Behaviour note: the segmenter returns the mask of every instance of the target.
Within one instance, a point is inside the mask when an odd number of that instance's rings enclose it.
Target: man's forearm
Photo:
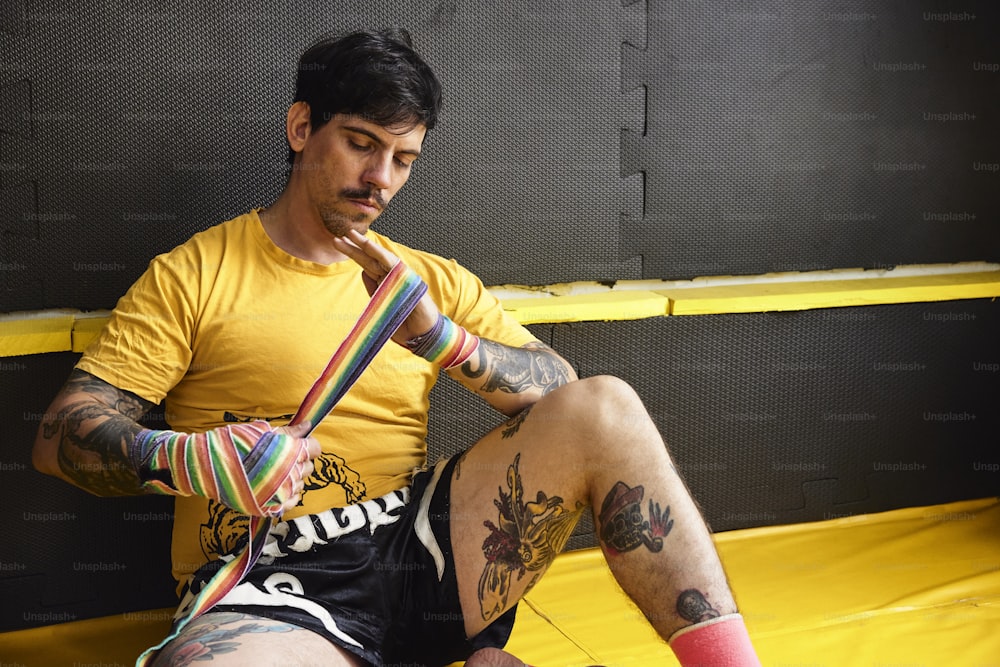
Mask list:
[[[566,360],[542,343],[530,343],[520,348],[514,348],[481,338],[477,350],[466,362],[448,371],[450,376],[481,396],[495,408],[506,415],[513,415],[532,405],[541,397],[560,386],[577,379],[576,373]]]
[[[59,476],[98,496],[137,495],[146,493],[127,455],[128,446],[143,427],[136,421],[152,406],[148,402],[114,387],[84,372],[74,371],[42,422],[35,444],[35,463],[40,470]]]

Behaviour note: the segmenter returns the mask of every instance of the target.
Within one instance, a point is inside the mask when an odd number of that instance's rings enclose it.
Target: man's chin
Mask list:
[[[362,234],[367,233],[375,217],[363,216],[359,218],[350,218],[340,215],[330,217],[324,216],[323,222],[328,232],[335,236],[340,237],[346,236],[351,230],[355,230]]]

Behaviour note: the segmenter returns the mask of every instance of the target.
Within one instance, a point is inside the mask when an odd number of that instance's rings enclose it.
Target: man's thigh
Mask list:
[[[589,494],[582,471],[587,462],[572,460],[572,428],[565,422],[560,404],[574,393],[558,390],[487,435],[466,452],[457,464],[451,483],[450,527],[460,599],[467,633],[475,634],[512,606],[538,580],[565,545],[588,503]]]
[[[191,622],[182,633],[159,652],[153,664],[157,667],[166,666],[176,667],[208,661],[221,667],[253,665],[257,667],[296,665],[311,666],[359,667],[365,663],[312,631],[281,621],[235,612],[209,612]]]

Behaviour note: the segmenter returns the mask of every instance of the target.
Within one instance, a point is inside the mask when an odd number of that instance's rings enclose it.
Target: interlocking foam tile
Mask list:
[[[1000,665],[1000,638],[995,631],[1000,623],[1000,499],[988,498],[803,524],[748,529],[718,534],[715,539],[752,637],[764,665],[836,666],[917,665],[948,667]],[[590,549],[563,554],[522,604],[508,649],[529,664],[544,667],[566,667],[601,664],[610,667],[677,666],[677,662],[616,585],[598,550]],[[169,624],[169,610],[155,610],[0,634],[0,655],[8,664],[56,666],[96,662],[127,665],[141,649],[155,642]]]
[[[981,121],[981,109],[996,108],[997,86],[985,85],[969,62],[997,62],[997,40],[985,36],[996,23],[997,3],[977,2],[973,20],[939,21],[941,4],[932,0],[852,2],[746,2],[742,0],[648,0],[647,46],[624,45],[621,76],[624,90],[646,89],[646,128],[641,134],[628,127],[621,137],[623,174],[645,174],[644,215],[623,223],[623,253],[642,253],[644,277],[684,277],[857,266],[882,266],[995,256],[1000,228],[994,225],[998,203],[984,184],[983,152],[997,156],[996,126]],[[941,105],[969,114],[949,116],[935,113]],[[946,118],[963,118],[966,122],[940,122]]]

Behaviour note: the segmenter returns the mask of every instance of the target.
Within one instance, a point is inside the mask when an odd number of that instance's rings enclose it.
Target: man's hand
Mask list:
[[[369,295],[373,294],[378,286],[400,259],[387,250],[375,243],[370,242],[365,236],[355,230],[351,230],[346,237],[337,237],[334,241],[337,250],[358,264],[363,270],[362,277]],[[430,297],[425,294],[410,315],[392,336],[392,341],[404,346],[406,341],[430,331],[438,320],[440,310]]]
[[[272,432],[279,436],[288,438],[292,441],[300,441],[305,458],[300,457],[295,467],[290,470],[285,484],[279,490],[279,495],[283,497],[278,514],[292,509],[300,502],[304,487],[305,480],[311,475],[314,469],[314,460],[323,454],[319,441],[308,436],[311,427],[308,421],[300,424],[278,427]]]
[[[191,434],[143,429],[129,447],[129,457],[140,479],[151,489],[167,495],[200,496],[214,499],[244,514],[278,516],[297,505],[304,488],[304,480],[313,470],[313,459],[322,453],[318,441],[307,437],[309,424],[273,429],[265,420],[224,426],[203,433]]]
[[[570,364],[549,347],[539,342],[530,343],[520,348],[512,348],[486,339],[478,339],[479,345],[469,348],[468,356],[462,355],[460,363],[445,367],[449,375],[480,396],[496,409],[507,415],[514,415],[531,406],[542,396],[562,385],[577,379],[577,375]],[[336,248],[363,268],[363,279],[369,294],[373,294],[379,284],[400,259],[354,230],[346,236],[335,239]],[[426,293],[410,316],[392,337],[394,341],[405,346],[407,341],[431,332],[442,313]]]

